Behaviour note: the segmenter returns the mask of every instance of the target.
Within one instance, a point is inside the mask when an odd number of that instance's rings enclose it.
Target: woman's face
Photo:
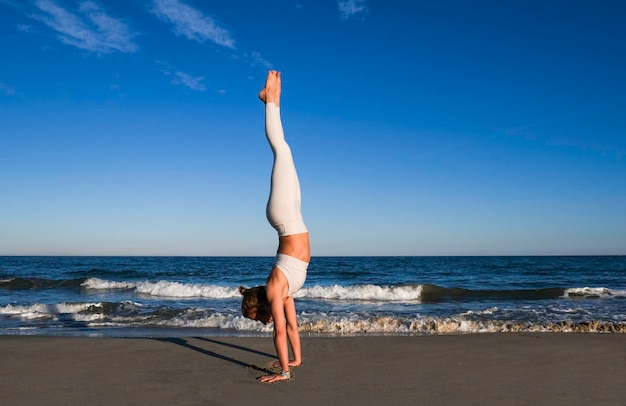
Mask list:
[[[273,320],[272,316],[270,312],[259,311],[259,310],[260,309],[256,308],[255,309],[251,309],[248,313],[247,318],[267,324],[273,321]]]

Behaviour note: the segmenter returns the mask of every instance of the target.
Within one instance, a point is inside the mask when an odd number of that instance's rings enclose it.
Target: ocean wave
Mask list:
[[[535,289],[506,289],[498,290],[478,289],[448,288],[435,285],[425,284],[422,289],[420,300],[423,303],[433,303],[453,301],[463,302],[464,301],[484,301],[495,300],[499,301],[532,300],[569,299],[588,299],[607,298],[626,297],[626,290],[618,290],[601,287],[565,288],[558,287]]]
[[[564,291],[564,297],[568,298],[581,299],[590,299],[613,298],[617,298],[621,297],[626,298],[626,290],[618,290],[610,289],[603,287],[583,287],[581,288],[569,288]]]
[[[395,302],[396,301],[419,301],[421,296],[422,285],[407,285],[389,286],[367,285],[345,286],[334,285],[332,286],[316,286],[309,288],[303,288],[293,296],[299,298],[338,300],[354,300]]]
[[[37,304],[22,306],[9,304],[5,306],[0,307],[0,315],[12,317],[18,317],[24,320],[52,320],[56,319],[63,314],[78,314],[87,310],[88,309],[98,308],[103,305],[99,303],[58,303],[56,304]]]
[[[341,317],[336,319],[318,320],[300,323],[300,332],[306,333],[342,335],[361,334],[415,334],[419,335],[440,334],[459,334],[497,332],[565,332],[626,333],[626,323],[616,323],[597,321],[575,323],[571,322],[551,323],[544,324],[520,323],[493,320],[485,321],[476,321],[459,318],[434,318],[400,319],[392,317],[375,317],[368,319],[354,319]]]
[[[390,316],[358,317],[331,317],[318,315],[303,315],[299,317],[299,330],[301,334],[327,335],[332,336],[378,334],[398,334],[433,335],[508,332],[575,332],[598,333],[626,333],[626,323],[617,323],[600,321],[547,323],[520,323],[492,320],[477,321],[460,318],[448,318],[422,317],[405,319]],[[266,325],[232,314],[213,314],[205,317],[188,319],[183,315],[175,318],[158,320],[148,316],[138,317],[120,317],[105,321],[95,321],[89,324],[92,327],[130,326],[139,327],[211,329],[247,332],[257,332],[270,333],[274,330],[271,324]]]
[[[126,311],[138,309],[142,305],[128,301],[121,303],[98,302],[96,303],[73,303],[65,302],[53,304],[44,304],[38,303],[30,305],[10,305],[0,306],[0,316],[10,317],[13,318],[17,317],[23,320],[58,320],[61,316],[66,315],[72,319],[78,321],[87,321],[104,318],[113,311]]]
[[[57,279],[31,278],[18,277],[14,278],[0,279],[0,289],[15,290],[29,290],[40,289],[63,288],[75,288],[80,286],[85,280],[84,278],[76,279]]]
[[[555,299],[562,297],[565,289],[557,287],[553,288],[531,289],[468,289],[455,287],[451,288],[428,284],[423,286],[421,301],[425,302],[435,303],[439,302],[452,301],[482,300],[534,300]]]
[[[161,281],[153,282],[149,281],[131,282],[111,281],[98,278],[89,278],[80,285],[85,289],[92,290],[128,290],[150,296],[180,298],[189,298],[198,297],[202,298],[223,299],[237,298],[241,297],[237,286],[221,286],[209,284],[197,284],[168,281]],[[387,286],[367,285],[345,286],[334,285],[332,286],[316,286],[301,289],[293,297],[298,298],[340,300],[389,301],[419,301],[421,290],[421,285],[409,285]]]
[[[131,316],[133,317],[121,316],[113,317],[105,321],[96,321],[89,323],[89,327],[99,328],[100,327],[126,327],[155,328],[214,329],[224,331],[258,332],[269,333],[273,332],[273,325],[269,324],[265,325],[261,323],[233,314],[214,313],[199,317],[190,316],[183,313],[176,317],[170,318],[161,318],[151,315]]]
[[[192,298],[199,297],[203,298],[224,299],[238,297],[242,297],[236,287],[229,287],[207,284],[202,284],[184,283],[169,281],[162,281],[152,282],[148,281],[132,282],[121,282],[105,280],[97,278],[88,278],[82,285],[83,288],[93,290],[131,290],[141,294],[160,297],[185,298]]]
[[[295,294],[295,298],[303,298],[317,300],[431,303],[496,300],[500,301],[562,299],[599,299],[626,298],[626,290],[611,289],[604,287],[577,287],[563,288],[559,287],[536,289],[513,289],[507,290],[469,289],[454,287],[445,287],[432,284],[413,284],[391,285],[360,284],[346,286],[338,285],[305,287]],[[58,289],[71,289],[79,287],[86,290],[128,290],[143,295],[168,298],[195,298],[228,299],[240,297],[237,286],[224,286],[211,284],[187,283],[163,280],[157,281],[117,281],[92,277],[94,278],[83,279],[4,278],[0,280],[0,289],[17,290]]]
[[[0,317],[21,320],[19,327],[25,328],[44,321],[43,327],[76,326],[87,329],[92,328],[133,328],[214,329],[218,331],[272,333],[273,327],[271,323],[267,325],[242,317],[238,311],[216,311],[205,308],[146,308],[142,304],[130,301],[116,303],[106,302],[39,304],[24,306],[7,305],[0,307]],[[372,334],[414,334],[419,335],[500,332],[595,332],[626,333],[626,322],[622,321],[613,322],[596,320],[577,322],[569,321],[547,322],[519,322],[480,317],[496,315],[502,310],[497,307],[476,311],[469,311],[452,317],[380,315],[364,313],[349,313],[333,314],[322,312],[301,312],[298,317],[299,331],[303,334],[317,334],[330,336]]]
[[[320,300],[347,301],[402,302],[429,303],[475,301],[506,300],[588,299],[626,297],[626,291],[597,287],[524,289],[498,290],[451,288],[430,284],[377,285],[366,284],[346,286],[337,285],[304,287],[293,296],[297,298]],[[237,286],[224,286],[209,284],[185,283],[170,281],[114,281],[97,278],[90,278],[81,283],[82,288],[90,290],[129,290],[144,295],[159,297],[228,299],[240,297]]]
[[[601,287],[565,288],[560,287],[536,289],[506,289],[500,290],[451,288],[430,284],[415,284],[411,285],[392,285],[388,286],[370,285],[364,285],[342,286],[338,285],[326,286],[316,286],[302,289],[293,297],[300,298],[335,300],[352,300],[398,302],[438,303],[442,302],[487,301],[492,300],[503,301],[526,300],[571,299],[588,299],[626,297],[626,290],[618,290]]]

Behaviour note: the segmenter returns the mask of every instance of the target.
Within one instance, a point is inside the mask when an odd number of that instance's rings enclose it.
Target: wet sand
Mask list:
[[[488,333],[481,334],[397,337],[302,338],[304,365],[293,370],[294,380],[270,385],[255,381],[275,358],[271,338],[236,338],[214,337],[179,338],[113,338],[0,336],[0,404],[13,405],[140,405],[407,405],[626,405],[626,334],[530,333]]]

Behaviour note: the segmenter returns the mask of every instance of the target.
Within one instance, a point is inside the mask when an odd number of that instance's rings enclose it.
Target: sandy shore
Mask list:
[[[567,405],[626,405],[626,334],[606,334],[545,333],[541,334],[492,333],[467,335],[397,337],[303,338],[304,365],[294,370],[294,380],[271,385],[261,384],[255,379],[274,358],[271,338],[143,338],[139,339],[0,336],[0,404],[13,405],[271,405]]]

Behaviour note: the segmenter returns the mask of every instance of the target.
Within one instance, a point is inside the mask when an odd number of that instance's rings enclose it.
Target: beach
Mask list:
[[[0,403],[8,405],[66,405],[75,404],[108,405],[155,404],[170,405],[262,405],[266,404],[331,405],[355,404],[360,405],[394,404],[403,405],[578,405],[588,404],[626,405],[626,335],[589,333],[485,333],[458,335],[328,337],[302,337],[303,365],[293,370],[294,380],[268,385],[255,380],[276,359],[271,337],[195,337],[121,338],[32,336],[0,336],[3,359],[0,365]]]

